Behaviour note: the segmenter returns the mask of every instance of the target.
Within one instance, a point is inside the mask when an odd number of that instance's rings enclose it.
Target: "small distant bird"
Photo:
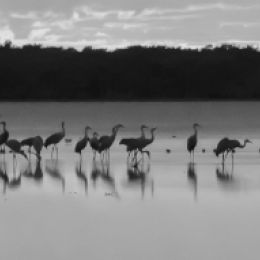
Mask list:
[[[206,151],[206,149],[204,147],[202,150],[202,153],[205,153]]]
[[[197,145],[198,137],[197,139],[198,131],[198,127],[200,127],[200,125],[196,123],[194,125],[193,123],[194,134],[190,136],[187,140],[187,149],[190,154],[190,158],[192,154],[193,160],[194,162],[194,151]]]
[[[86,128],[85,126],[85,135],[82,139],[77,142],[75,147],[74,151],[80,155],[80,159],[82,155],[82,150],[85,149],[89,140],[88,131],[91,130],[91,127],[87,126]]]
[[[9,137],[9,133],[6,128],[6,123],[7,122],[4,121],[0,122],[0,124],[4,125],[3,126],[3,132],[4,133],[0,134],[0,141],[1,151],[5,152],[5,145]]]
[[[58,155],[58,149],[57,145],[65,136],[65,123],[63,122],[62,121],[61,126],[62,130],[61,131],[51,135],[45,140],[44,145],[46,148],[50,145],[54,146],[52,147],[51,156],[52,157],[53,150],[55,149],[56,151],[57,157]]]
[[[166,149],[166,153],[169,153],[167,154],[171,153],[171,149]]]
[[[20,154],[25,158],[28,160],[28,158],[24,151],[22,150],[21,149],[21,144],[18,140],[14,139],[9,139],[8,141],[7,139],[6,146],[9,147],[13,154],[13,157],[16,158],[16,154]]]

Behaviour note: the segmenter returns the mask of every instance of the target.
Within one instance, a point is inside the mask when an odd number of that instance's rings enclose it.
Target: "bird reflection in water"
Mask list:
[[[61,162],[57,159],[53,160],[53,159],[49,160],[46,160],[45,170],[48,175],[53,179],[58,181],[61,182],[62,187],[62,191],[64,194],[65,190],[65,179],[61,172]]]
[[[234,168],[232,163],[232,167],[230,172],[225,166],[225,163],[224,165],[222,162],[221,167],[217,167],[216,170],[216,176],[218,181],[223,182],[232,182],[233,180],[233,174]]]
[[[85,194],[87,194],[88,188],[88,179],[86,174],[82,168],[82,161],[78,162],[80,163],[77,163],[75,170],[77,178],[80,179],[78,180],[84,184],[85,191]]]
[[[22,173],[22,175],[23,177],[33,179],[35,182],[40,183],[41,183],[43,179],[43,173],[42,169],[41,162],[40,160],[36,160],[36,165],[32,165],[32,163],[30,159],[29,159],[27,167]]]
[[[194,198],[196,201],[197,197],[198,188],[198,184],[197,181],[198,183],[196,168],[196,164],[193,162],[189,162],[188,164],[187,171],[187,175],[188,181],[192,187],[194,192]]]
[[[6,192],[6,188],[9,182],[9,178],[7,172],[6,162],[4,161],[2,162],[0,162],[0,178],[3,183],[3,194],[7,193]]]
[[[99,177],[103,182],[108,187],[110,191],[105,193],[106,196],[111,196],[116,198],[120,198],[118,191],[117,191],[115,179],[112,175],[110,171],[110,164],[103,161],[100,161],[99,163],[95,160],[93,160],[91,176],[91,178],[93,182],[93,186],[96,187],[96,182]]]
[[[151,193],[153,197],[154,193],[154,183],[153,179],[149,178],[150,168],[150,162],[146,163],[148,164],[143,163],[136,165],[131,164],[133,163],[128,163],[127,166],[127,174],[128,178],[127,185],[128,187],[132,187],[137,185],[141,187],[141,194],[143,200],[145,194],[146,186],[150,185],[151,189]]]

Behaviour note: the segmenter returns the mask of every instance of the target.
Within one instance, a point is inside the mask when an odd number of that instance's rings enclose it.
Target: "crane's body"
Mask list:
[[[89,140],[88,132],[91,128],[87,126],[85,129],[85,136],[80,140],[76,143],[74,151],[76,151],[74,152],[80,154],[80,158],[82,153],[82,152],[87,146],[87,144]]]
[[[4,152],[5,152],[5,145],[7,141],[9,138],[9,133],[7,129],[6,128],[6,123],[7,122],[4,121],[0,122],[0,124],[4,125],[3,126],[3,131],[0,135],[0,141],[1,151]]]
[[[194,125],[193,123],[194,134],[190,136],[187,140],[187,149],[190,154],[190,158],[192,154],[193,161],[192,159],[193,162],[194,160],[194,152],[198,142],[198,136],[197,138],[198,132],[198,128],[200,125],[196,123]]]
[[[63,121],[61,124],[62,130],[59,132],[55,133],[51,135],[47,138],[46,139],[44,143],[44,145],[47,149],[49,145],[52,145],[52,149],[51,156],[52,157],[53,150],[56,149],[56,153],[58,157],[58,149],[57,145],[65,136],[65,124]]]

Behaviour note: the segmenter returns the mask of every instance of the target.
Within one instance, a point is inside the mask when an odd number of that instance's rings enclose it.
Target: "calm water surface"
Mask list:
[[[10,260],[51,259],[55,260],[74,259],[150,259],[259,259],[260,255],[259,249],[260,233],[259,223],[260,215],[260,122],[260,103],[256,102],[217,103],[211,102],[194,102],[174,103],[0,103],[0,112],[2,119],[7,121],[10,138],[20,139],[31,136],[38,135],[45,137],[59,129],[61,120],[66,121],[66,136],[73,139],[71,144],[60,143],[59,160],[51,160],[50,151],[44,150],[42,163],[38,165],[32,155],[31,164],[23,158],[18,157],[18,165],[14,169],[11,154],[1,158],[0,169],[8,174],[9,184],[2,178],[0,182],[0,242],[1,246],[0,259]],[[102,165],[99,161],[93,162],[89,147],[84,153],[82,166],[73,151],[75,143],[84,133],[84,127],[88,125],[101,134],[110,134],[112,126],[121,122],[126,128],[121,130],[111,150],[111,165]],[[139,126],[144,123],[158,129],[155,142],[150,147],[151,161],[147,161],[137,170],[127,166],[125,148],[118,145],[120,138],[140,135]],[[224,170],[212,151],[218,140],[225,136],[240,139],[248,138],[254,142],[235,154],[235,164],[233,168],[229,160]],[[186,139],[192,132],[191,125],[195,122],[201,123],[202,127],[199,132],[199,142],[194,166],[189,164],[189,156],[186,151]],[[166,154],[165,149],[171,149],[172,153]],[[202,148],[206,148],[206,153],[201,152]],[[176,140],[170,137],[176,135]]]

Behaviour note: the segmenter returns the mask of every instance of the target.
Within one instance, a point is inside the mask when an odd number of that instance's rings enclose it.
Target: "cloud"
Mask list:
[[[0,41],[3,42],[7,40],[9,40],[13,41],[15,38],[14,32],[10,29],[8,25],[4,25],[6,26],[0,27]]]
[[[18,44],[36,42],[46,45],[54,45],[73,46],[77,48],[82,48],[84,44],[106,47],[121,46],[125,44],[174,44],[184,46],[199,46],[203,44],[213,43],[221,40],[240,39],[241,42],[259,38],[259,16],[260,4],[255,0],[248,0],[247,3],[237,0],[225,0],[205,3],[206,0],[185,0],[181,2],[176,0],[165,0],[161,2],[153,0],[146,1],[132,0],[124,3],[120,0],[113,0],[109,3],[101,0],[93,1],[77,0],[51,0],[38,1],[32,0],[23,0],[25,6],[21,5],[21,1],[8,0],[0,13],[0,41],[8,38]]]

